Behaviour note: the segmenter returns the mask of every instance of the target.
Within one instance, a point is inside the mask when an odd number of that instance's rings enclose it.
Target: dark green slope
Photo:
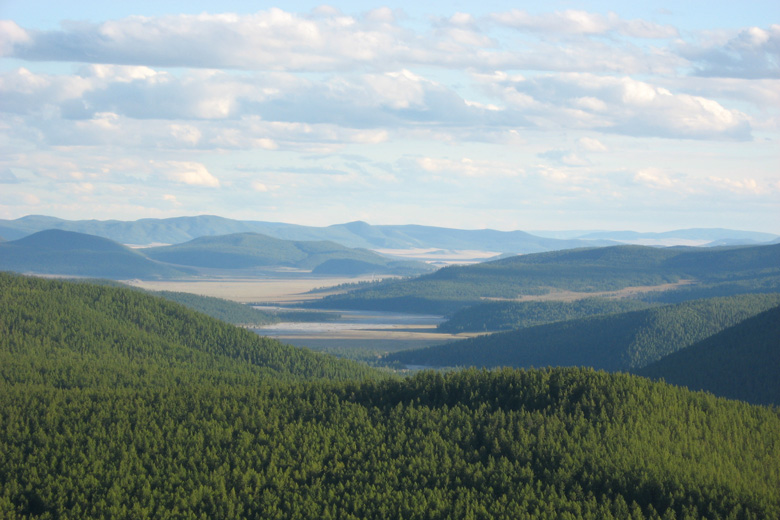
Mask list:
[[[311,304],[320,307],[351,309],[398,310],[447,314],[461,308],[480,303],[487,298],[514,299],[524,295],[546,294],[555,290],[583,292],[613,291],[632,286],[650,286],[687,280],[695,280],[694,288],[681,289],[682,300],[754,292],[775,292],[780,290],[780,245],[706,249],[694,248],[656,248],[640,246],[621,246],[567,250],[517,256],[468,266],[454,266],[443,268],[433,273],[408,280],[396,281],[326,298]],[[679,291],[670,291],[662,294],[675,294]]]
[[[653,378],[662,378],[669,383],[680,385],[696,390],[706,390],[720,396],[761,404],[780,404],[780,307],[775,307],[725,330],[713,336],[670,355],[637,371],[638,374]]]
[[[401,381],[296,385],[186,385],[141,389],[101,387],[69,388],[0,382],[0,517],[10,520],[55,518],[87,520],[100,518],[165,519],[183,518],[344,519],[600,519],[763,519],[780,517],[780,417],[769,409],[721,399],[629,375],[558,369],[529,371],[465,372],[445,375],[426,373]]]
[[[74,232],[58,230],[45,230],[14,241],[0,243],[0,270],[30,273],[98,277],[117,279],[138,278],[157,278],[180,277],[190,274],[187,270],[177,269],[154,262],[136,251],[105,238]]]
[[[385,358],[389,362],[398,362],[411,365],[492,367],[497,366],[529,367],[534,366],[585,366],[614,371],[626,370],[639,368],[706,338],[780,303],[780,293],[764,295],[745,295],[734,297],[707,299],[631,312],[566,321],[477,337],[443,345],[391,354]]]
[[[497,331],[518,329],[536,325],[581,318],[602,314],[610,314],[645,309],[654,305],[633,299],[586,298],[570,302],[558,301],[527,301],[523,302],[505,301],[483,303],[475,306],[460,309],[437,327],[440,331],[449,333]]]
[[[264,312],[247,305],[219,298],[172,291],[154,291],[153,294],[186,306],[194,310],[234,325],[255,327],[275,323],[280,321],[277,316]]]
[[[309,378],[342,378],[361,377],[371,373],[366,367],[285,345],[196,312],[178,304],[134,290],[89,284],[36,279],[0,273],[0,379],[7,381],[92,385],[102,382],[114,386],[164,385],[199,377],[218,380],[258,380],[263,377],[296,379]]]
[[[425,270],[424,264],[409,262],[393,262],[371,251],[347,248],[333,242],[323,241],[292,241],[278,239],[256,233],[240,233],[228,235],[209,237],[202,237],[183,244],[150,248],[143,250],[146,255],[157,260],[180,265],[227,269],[241,269],[261,267],[289,267],[303,269],[313,269],[328,261],[350,261],[359,262],[363,272],[366,265],[371,265],[375,271],[391,271],[404,268],[411,272],[421,272]]]

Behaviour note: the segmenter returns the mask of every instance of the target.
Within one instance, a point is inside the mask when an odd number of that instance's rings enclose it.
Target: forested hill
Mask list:
[[[640,368],[704,339],[759,313],[780,304],[780,293],[749,295],[701,300],[643,310],[566,321],[492,334],[423,349],[403,351],[388,355],[385,360],[409,365],[494,367],[499,366],[526,367],[537,366],[585,366],[614,371]]]
[[[682,385],[695,390],[706,390],[720,396],[756,403],[780,405],[780,378],[777,373],[780,368],[780,305],[746,320],[715,335],[666,357],[637,371],[641,375],[653,378],[662,378],[671,384]]]
[[[449,333],[472,332],[489,332],[518,329],[536,325],[581,318],[602,314],[610,314],[645,309],[655,305],[640,300],[624,298],[618,299],[597,298],[593,297],[572,301],[496,301],[484,303],[458,310],[444,322],[436,326],[440,331]]]
[[[17,240],[0,243],[0,270],[30,273],[96,277],[119,279],[180,277],[192,274],[191,270],[170,267],[151,260],[134,250],[105,238],[74,232],[58,230],[45,230]]]
[[[292,379],[364,377],[374,373],[364,366],[282,344],[193,311],[179,304],[135,290],[89,284],[40,279],[0,273],[0,378],[6,381],[33,382],[61,385],[92,386],[99,383],[113,386],[166,385],[199,378],[227,381],[258,381],[263,378]]]
[[[780,418],[775,411],[673,387],[634,376],[571,369],[525,371],[464,372],[445,375],[426,373],[404,380],[356,383],[314,383],[296,386],[201,384],[148,388],[82,387],[0,382],[0,517],[10,520],[55,518],[88,520],[101,518],[166,519],[191,518],[250,519],[522,519],[757,519],[780,518]]]
[[[474,371],[447,374],[425,373],[405,379],[382,376],[370,369],[263,339],[160,298],[121,288],[36,279],[0,273],[0,518],[9,520],[176,519],[441,519],[454,518],[527,519],[590,518],[594,519],[779,518],[780,510],[780,417],[774,410],[716,398],[634,376],[579,369]]]
[[[452,266],[409,280],[393,281],[312,302],[313,306],[349,309],[398,310],[448,314],[458,309],[480,303],[485,299],[515,299],[523,295],[540,295],[556,290],[582,292],[614,291],[633,286],[651,286],[688,280],[696,281],[693,290],[685,289],[683,299],[744,293],[780,291],[780,244],[774,245],[725,248],[658,248],[638,246],[620,246],[570,250],[524,255],[467,266]]]
[[[334,242],[324,241],[297,241],[283,240],[256,233],[239,233],[227,235],[202,237],[185,243],[144,249],[144,253],[151,258],[169,263],[190,266],[226,269],[240,269],[260,267],[290,267],[310,270],[322,265],[330,265],[332,270],[341,267],[351,272],[357,270],[361,273],[370,271],[397,274],[417,274],[431,270],[425,264],[416,262],[394,261],[367,250],[347,248]]]

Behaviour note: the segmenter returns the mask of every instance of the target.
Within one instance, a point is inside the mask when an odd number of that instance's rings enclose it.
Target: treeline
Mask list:
[[[503,301],[489,302],[458,310],[444,322],[438,325],[438,331],[449,333],[498,331],[517,329],[537,325],[586,317],[595,315],[616,313],[644,309],[653,306],[648,303],[632,299],[587,298],[574,301]]]
[[[139,389],[104,387],[58,389],[48,385],[0,384],[0,517],[8,519],[167,519],[171,518],[364,519],[589,519],[777,518],[780,514],[780,417],[769,409],[727,401],[627,375],[611,375],[582,369],[525,371],[467,372],[445,375],[426,373],[410,379],[371,383],[319,383],[284,385],[210,385],[186,382],[176,386]]]
[[[617,314],[597,316],[535,326],[517,330],[486,335],[423,349],[398,352],[385,357],[386,362],[410,365],[480,367],[585,366],[615,371],[639,368],[715,334],[748,318],[780,304],[780,294],[772,293],[707,299]]]

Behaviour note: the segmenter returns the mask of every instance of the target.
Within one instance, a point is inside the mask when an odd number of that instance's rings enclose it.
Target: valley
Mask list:
[[[307,273],[302,273],[296,277],[284,274],[259,278],[234,278],[228,277],[175,280],[144,280],[136,279],[124,281],[129,285],[147,290],[158,291],[168,290],[221,298],[241,303],[296,304],[343,292],[335,287],[339,285],[373,281],[373,276],[341,277],[321,277],[311,276]]]
[[[571,518],[771,518],[779,516],[780,428],[775,408],[780,402],[776,368],[780,362],[780,244],[704,248],[613,245],[481,258],[474,251],[443,267],[389,258],[327,242],[288,241],[244,232],[156,248],[129,249],[109,238],[55,229],[0,243],[0,262],[9,272],[0,272],[0,499],[1,518],[182,518],[271,518],[387,518],[545,518],[541,511],[572,512]],[[433,250],[432,263],[464,249]]]

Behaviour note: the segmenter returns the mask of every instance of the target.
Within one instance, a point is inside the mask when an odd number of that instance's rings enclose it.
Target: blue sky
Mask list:
[[[326,225],[360,219],[375,224],[420,224],[477,229],[627,229],[655,231],[692,227],[726,227],[780,233],[780,9],[775,2],[551,2],[547,4],[497,1],[370,4],[363,2],[286,2],[283,7],[249,1],[23,2],[0,0],[0,219],[41,213],[71,219],[131,219],[215,213],[230,218]]]

